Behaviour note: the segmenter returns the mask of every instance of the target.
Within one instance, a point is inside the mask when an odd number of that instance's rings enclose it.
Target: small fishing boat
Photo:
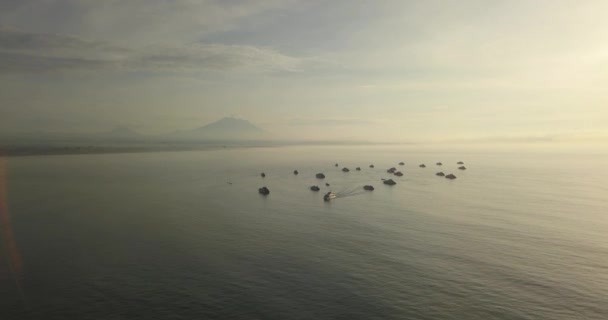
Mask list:
[[[395,181],[391,179],[386,179],[388,180],[384,180],[383,183],[387,185],[396,185],[396,182]]]
[[[331,201],[331,200],[336,198],[336,194],[330,191],[331,192],[326,193],[323,198],[325,202],[326,201]]]

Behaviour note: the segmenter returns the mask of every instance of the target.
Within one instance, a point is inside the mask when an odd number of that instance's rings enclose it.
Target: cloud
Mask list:
[[[124,53],[125,49],[120,47],[112,46],[102,42],[90,41],[73,36],[48,33],[38,33],[26,32],[11,28],[0,26],[0,50],[6,51],[25,52],[32,52],[45,51],[45,54],[66,54],[73,50],[77,51],[81,54],[85,51],[89,53],[97,51],[120,53]]]
[[[225,70],[245,69],[267,71],[298,71],[302,63],[301,59],[285,55],[271,49],[252,46],[213,44],[192,44],[192,45],[176,47],[160,47],[150,48],[148,51],[136,54],[130,60],[126,61],[130,66],[138,68],[140,67],[145,68],[175,70],[208,69]]]
[[[157,43],[174,43],[194,41],[205,35],[237,28],[243,22],[250,18],[290,4],[294,0],[259,0],[253,1],[239,0],[108,0],[2,0],[0,6],[0,19],[3,23],[31,31],[58,33],[76,32],[81,36],[115,42],[144,44]]]
[[[102,42],[87,40],[72,36],[54,34],[30,33],[8,28],[0,28],[0,73],[21,73],[78,70],[132,70],[180,72],[209,70],[230,71],[256,71],[261,72],[284,71],[299,71],[303,63],[302,59],[286,55],[272,49],[253,46],[197,43],[186,45],[161,45],[132,48],[119,46]]]
[[[0,74],[11,73],[37,73],[59,71],[90,69],[109,68],[115,67],[115,64],[109,61],[78,58],[56,57],[46,56],[48,57],[26,54],[8,53],[0,51]]]
[[[372,125],[377,124],[377,121],[365,119],[361,119],[351,118],[353,119],[343,118],[338,119],[336,118],[324,118],[314,119],[306,118],[308,119],[300,118],[296,118],[288,121],[288,124],[294,126],[347,126],[368,125]]]

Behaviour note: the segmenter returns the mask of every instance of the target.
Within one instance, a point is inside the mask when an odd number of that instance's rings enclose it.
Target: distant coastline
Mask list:
[[[96,154],[121,153],[165,152],[174,151],[186,151],[209,150],[229,148],[238,148],[244,146],[210,146],[205,146],[119,146],[18,146],[0,147],[0,156],[12,157],[25,156],[63,155]]]
[[[36,144],[30,143],[22,144],[18,143],[4,144],[0,143],[0,156],[10,157],[27,156],[62,155],[123,153],[162,152],[189,151],[205,151],[227,149],[268,147],[275,147],[305,145],[369,145],[374,144],[369,142],[346,141],[211,141],[207,142],[195,143],[156,144],[152,143],[134,144],[93,144],[71,143],[46,143]]]

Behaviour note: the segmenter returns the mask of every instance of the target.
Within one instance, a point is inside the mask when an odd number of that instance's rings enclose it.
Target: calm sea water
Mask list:
[[[608,155],[563,152],[451,151],[390,147],[284,147],[189,152],[18,157],[5,160],[3,238],[0,254],[0,319],[508,319],[608,319]],[[344,192],[372,183],[377,190],[324,203],[321,194],[328,189]],[[380,184],[387,168],[397,166],[406,174],[392,187]],[[454,182],[434,175],[439,170],[459,176]],[[272,192],[267,198],[258,194],[257,188],[266,185]],[[465,161],[468,170],[463,172],[456,169],[456,161]],[[315,183],[323,187],[318,194],[307,189]],[[328,176],[322,183],[314,178],[318,171]],[[341,166],[350,166],[351,173],[340,172]],[[438,161],[445,163],[440,169],[433,164]]]

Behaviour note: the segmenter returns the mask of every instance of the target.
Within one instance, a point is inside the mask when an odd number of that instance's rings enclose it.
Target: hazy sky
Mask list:
[[[524,138],[607,139],[608,127],[608,0],[439,1],[371,0],[250,0],[1,0],[0,13],[0,132],[37,130],[50,131],[102,131],[121,124],[144,133],[157,133],[199,126],[228,115],[238,115],[281,137],[312,138],[342,138],[405,141],[472,138],[519,139]]]

